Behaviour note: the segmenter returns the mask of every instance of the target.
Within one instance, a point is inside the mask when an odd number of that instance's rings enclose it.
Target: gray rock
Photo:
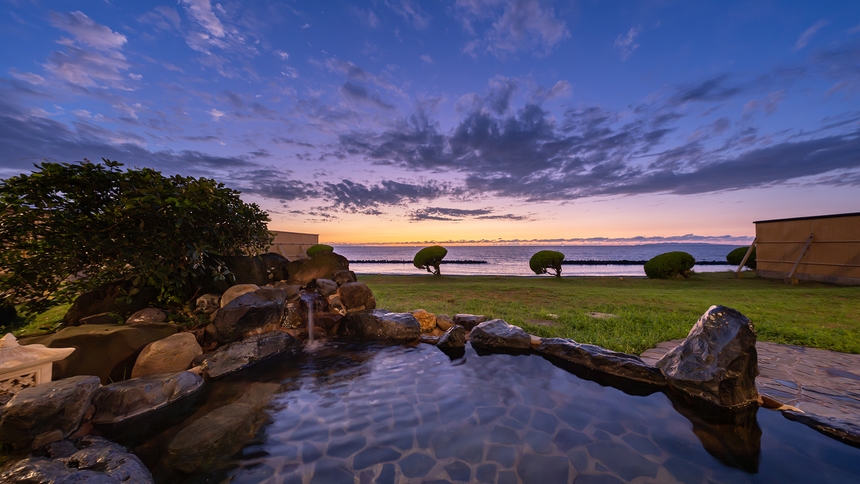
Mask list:
[[[355,272],[347,270],[342,270],[333,272],[333,279],[339,286],[348,283],[357,281],[357,277]]]
[[[44,445],[48,441],[62,439],[73,433],[79,426],[99,385],[99,379],[94,376],[77,376],[56,381],[48,382],[24,389],[15,394],[5,407],[0,422],[0,443],[7,444],[16,450],[28,450],[35,442]]]
[[[297,285],[293,285],[289,284],[285,281],[280,281],[275,283],[274,287],[284,290],[286,294],[286,301],[291,302],[298,301],[301,296],[301,287]]]
[[[450,328],[455,324],[453,320],[449,315],[445,314],[436,314],[436,326],[443,331],[447,331]]]
[[[175,334],[151,343],[144,348],[138,356],[131,374],[132,379],[155,374],[172,373],[187,370],[196,356],[202,354],[202,350],[193,333],[185,332]]]
[[[217,330],[217,341],[227,343],[240,339],[244,333],[269,324],[280,322],[286,297],[285,291],[276,288],[266,287],[242,295],[231,301],[215,313],[212,322]]]
[[[120,445],[95,436],[84,436],[73,442],[63,441],[61,445],[54,445],[52,449],[48,449],[48,457],[31,456],[12,465],[0,477],[0,482],[7,483],[42,484],[152,484],[154,481],[149,471],[139,459]]]
[[[183,371],[172,374],[158,374],[124,381],[104,386],[98,389],[91,403],[97,408],[92,421],[95,424],[115,424],[134,417],[159,409],[194,393],[200,388],[204,381],[202,377],[187,371]]]
[[[347,314],[347,310],[343,305],[338,295],[335,293],[328,296],[327,298],[331,311],[340,315],[340,316],[344,316]]]
[[[167,462],[169,466],[182,472],[189,473],[216,468],[228,457],[242,448],[256,433],[261,424],[265,421],[266,415],[262,410],[270,399],[281,387],[276,383],[256,383],[246,390],[243,396],[233,402],[218,408],[195,420],[191,424],[179,431],[167,446]]]
[[[65,328],[56,333],[48,335],[21,339],[20,344],[42,344],[51,348],[74,347],[78,349],[68,357],[53,364],[52,374],[55,379],[60,379],[78,375],[97,375],[103,384],[126,379],[131,375],[137,356],[145,346],[154,341],[162,339],[177,332],[177,326],[169,323],[152,323],[154,324],[108,325],[88,325]]]
[[[734,309],[716,305],[711,307],[697,321],[683,342],[661,358],[655,366],[663,372],[670,385],[693,397],[701,399],[723,407],[733,407],[755,403],[759,400],[754,380],[759,373],[755,346],[756,333],[750,320]]]
[[[319,279],[334,279],[334,273],[343,270],[349,270],[349,263],[346,258],[338,254],[331,252],[318,253],[315,257],[309,259],[304,259],[290,262],[287,266],[287,271],[289,274],[288,283],[306,287],[313,281]]]
[[[441,349],[465,348],[465,342],[466,331],[464,327],[457,325],[453,325],[446,331],[444,335],[440,337],[436,345]]]
[[[207,378],[215,378],[238,370],[270,357],[286,352],[297,353],[301,352],[301,344],[296,338],[285,332],[275,331],[251,336],[223,347],[202,363],[202,375]]]
[[[358,339],[401,341],[412,341],[418,338],[420,334],[420,325],[414,316],[408,313],[395,313],[380,309],[370,311],[361,311],[349,313],[344,319],[342,325],[347,336]]]
[[[482,315],[464,314],[456,314],[453,318],[453,322],[464,327],[469,331],[479,324],[488,320],[486,316]]]
[[[336,293],[338,288],[338,284],[334,281],[329,279],[317,279],[316,283],[318,290],[318,292],[321,296],[326,297]]]
[[[613,351],[594,345],[581,344],[569,339],[561,338],[544,338],[535,350],[539,354],[556,357],[582,366],[609,375],[644,383],[665,386],[666,382],[661,371],[645,363],[637,356]]]
[[[196,301],[196,309],[201,312],[207,315],[211,314],[220,308],[220,302],[221,294],[211,293],[199,297]]]
[[[356,282],[342,284],[338,289],[337,293],[344,307],[350,312],[376,309],[376,301],[371,291],[364,283]]]
[[[232,286],[221,295],[220,302],[220,307],[223,308],[227,306],[233,300],[247,293],[256,291],[261,287],[255,284],[238,284],[233,286]]]
[[[154,308],[145,308],[138,311],[133,314],[126,320],[126,324],[141,323],[161,323],[167,321],[167,313],[166,313],[160,309]]]
[[[531,349],[531,339],[529,335],[519,327],[508,323],[500,319],[494,319],[479,324],[473,328],[470,334],[470,342],[475,345],[479,345],[497,348],[524,349]]]

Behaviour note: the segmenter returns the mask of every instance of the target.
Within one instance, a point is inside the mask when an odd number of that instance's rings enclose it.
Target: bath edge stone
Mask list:
[[[534,351],[543,355],[553,356],[605,374],[642,383],[660,386],[667,386],[666,379],[659,369],[643,362],[638,356],[609,350],[596,345],[580,344],[573,340],[564,338],[544,338]]]

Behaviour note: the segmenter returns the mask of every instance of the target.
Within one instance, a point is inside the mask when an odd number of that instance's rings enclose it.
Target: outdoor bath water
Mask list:
[[[635,387],[621,389],[578,376],[537,355],[479,354],[467,344],[465,357],[452,359],[432,345],[388,346],[328,342],[315,353],[264,362],[243,373],[207,383],[206,394],[184,424],[261,386],[274,389],[260,416],[264,423],[236,454],[219,459],[220,466],[190,476],[165,468],[160,440],[168,439],[177,429],[165,431],[144,442],[129,442],[161,483],[296,483],[311,484],[488,482],[529,484],[649,482],[716,483],[856,482],[860,476],[860,450],[825,436],[774,411],[759,409],[747,429],[721,429],[751,435],[746,456],[731,456],[731,450],[715,450],[713,442],[661,392]]]

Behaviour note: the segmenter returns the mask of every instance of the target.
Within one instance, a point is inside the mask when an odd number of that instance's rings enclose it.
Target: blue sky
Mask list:
[[[318,233],[328,242],[521,241],[714,241],[748,242],[753,220],[860,211],[860,2],[756,2],[465,0],[437,1],[391,0],[363,2],[140,2],[0,0],[0,179],[27,171],[42,158],[65,162],[104,158],[184,175],[212,177],[237,189],[272,215],[271,229]]]

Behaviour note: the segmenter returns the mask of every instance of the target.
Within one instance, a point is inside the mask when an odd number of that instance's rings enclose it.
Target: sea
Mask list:
[[[726,255],[739,245],[693,243],[663,243],[659,244],[624,245],[602,245],[526,246],[522,245],[470,246],[446,246],[448,252],[441,266],[442,275],[462,276],[536,276],[529,268],[529,258],[539,250],[554,250],[564,254],[565,260],[596,261],[588,264],[563,264],[561,276],[645,276],[642,264],[612,264],[606,261],[644,261],[665,252],[680,251],[689,253],[698,261],[712,261],[725,262]],[[417,275],[428,273],[414,267],[411,261],[419,250],[426,246],[367,246],[334,244],[335,252],[344,256],[350,261],[350,269],[358,274]],[[715,265],[695,265],[693,271],[698,272],[732,271],[737,268],[726,263]],[[471,264],[444,263],[448,261],[484,261],[487,263]],[[400,261],[384,263],[359,261]]]

